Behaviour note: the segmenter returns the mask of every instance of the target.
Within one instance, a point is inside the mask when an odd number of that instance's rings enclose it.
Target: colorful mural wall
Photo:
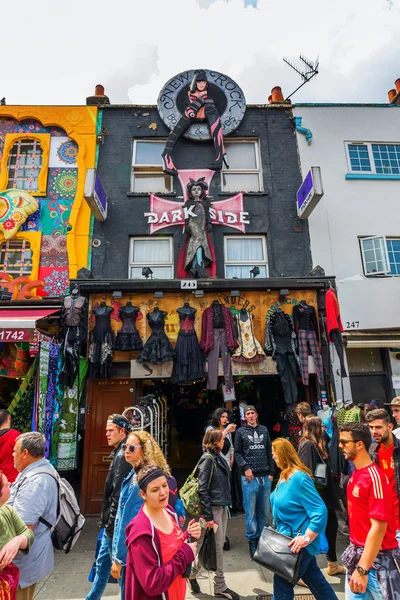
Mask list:
[[[96,130],[97,108],[92,106],[72,107],[18,107],[0,106],[0,265],[1,279],[12,293],[14,299],[28,299],[20,294],[22,285],[27,280],[42,282],[34,289],[37,296],[61,297],[68,291],[69,279],[75,277],[79,268],[88,266],[91,213],[83,197],[86,169],[95,167],[96,151]],[[29,264],[10,268],[11,264],[16,258],[17,249],[21,256],[19,262],[26,260],[32,263],[32,269]],[[10,200],[10,188],[22,191],[15,200]],[[17,205],[23,202],[27,207],[24,215]],[[20,252],[21,244],[17,240],[25,240],[25,245]],[[19,275],[23,282],[15,282]]]

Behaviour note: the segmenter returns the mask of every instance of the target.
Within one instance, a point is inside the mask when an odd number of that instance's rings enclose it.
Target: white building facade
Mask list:
[[[324,195],[309,217],[309,224],[313,265],[320,265],[328,276],[335,275],[344,331],[343,338],[347,344],[346,352],[350,378],[342,378],[336,373],[335,380],[338,398],[352,399],[357,403],[378,399],[381,405],[400,393],[400,105],[318,105],[298,104],[294,110],[296,132],[303,178],[314,165],[320,167]]]

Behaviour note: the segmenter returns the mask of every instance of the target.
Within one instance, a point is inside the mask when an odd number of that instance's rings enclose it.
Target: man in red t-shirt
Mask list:
[[[11,415],[6,409],[0,409],[0,469],[6,476],[9,482],[13,483],[18,476],[18,472],[14,466],[13,453],[16,439],[20,436],[20,432],[11,428]]]
[[[388,412],[384,409],[377,409],[368,413],[367,420],[375,443],[370,446],[370,454],[375,463],[382,469],[387,476],[392,492],[393,503],[396,520],[396,529],[398,533],[397,537],[400,539],[400,505],[399,501],[400,495],[400,440],[393,435],[393,426]]]
[[[339,446],[342,450],[345,459],[353,462],[355,469],[349,480],[347,491],[350,537],[351,544],[343,554],[342,559],[348,570],[348,579],[346,583],[346,600],[366,598],[373,598],[377,600],[394,600],[400,592],[400,573],[398,569],[400,558],[400,552],[396,538],[396,521],[393,509],[392,493],[386,474],[372,461],[368,452],[371,444],[371,433],[367,424],[355,422],[340,426]]]

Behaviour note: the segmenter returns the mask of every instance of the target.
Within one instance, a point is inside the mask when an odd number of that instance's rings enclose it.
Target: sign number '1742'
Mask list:
[[[189,279],[185,280],[181,280],[181,289],[197,289],[197,280],[192,280]]]

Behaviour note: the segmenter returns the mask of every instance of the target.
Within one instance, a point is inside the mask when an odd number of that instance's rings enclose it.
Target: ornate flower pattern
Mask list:
[[[48,276],[44,278],[45,284],[43,289],[49,296],[58,297],[62,296],[69,292],[69,275],[68,270],[55,270]]]
[[[63,143],[58,147],[57,151],[57,155],[60,161],[68,165],[72,165],[75,164],[78,152],[78,145],[72,140]]]

